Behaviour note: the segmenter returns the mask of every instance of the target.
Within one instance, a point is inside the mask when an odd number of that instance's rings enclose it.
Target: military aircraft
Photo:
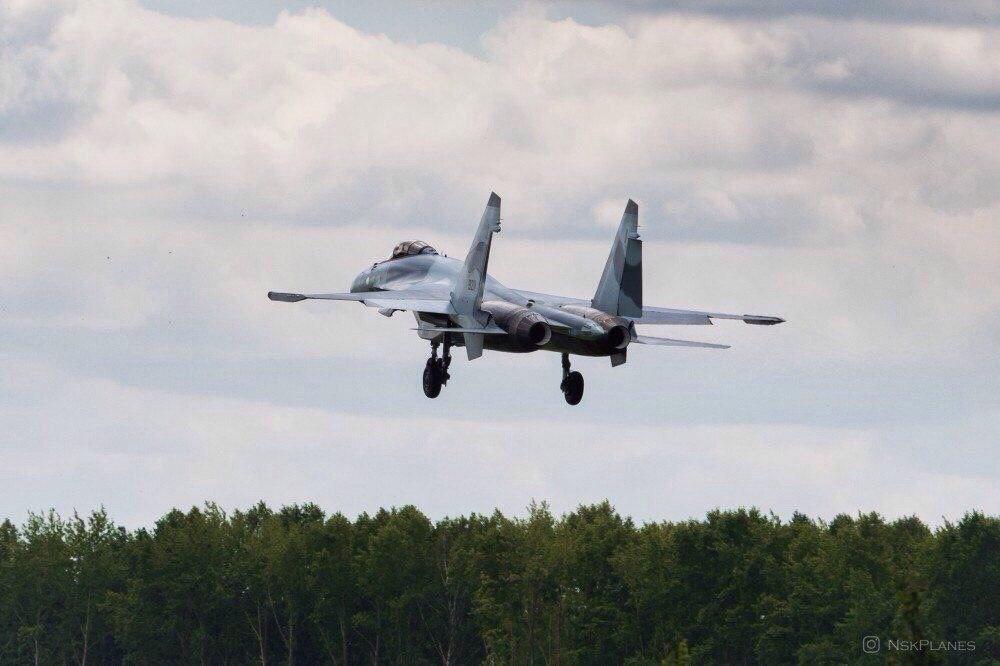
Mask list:
[[[635,325],[708,325],[715,319],[735,319],[758,325],[775,325],[785,320],[772,316],[731,314],[642,306],[642,253],[638,227],[638,205],[629,199],[593,299],[579,299],[508,288],[486,273],[493,234],[500,232],[500,197],[492,192],[465,261],[444,256],[422,241],[399,242],[388,259],[376,262],[355,278],[348,293],[304,294],[269,292],[268,297],[273,301],[294,302],[310,299],[358,301],[388,317],[399,311],[410,311],[415,315],[417,335],[431,343],[431,353],[423,372],[423,391],[428,398],[436,398],[450,377],[451,346],[464,346],[469,361],[480,357],[485,349],[520,353],[544,350],[562,354],[561,390],[570,406],[580,403],[585,389],[582,374],[571,370],[570,355],[609,357],[612,367],[626,363],[628,347],[632,344],[725,349],[727,345],[639,335]]]

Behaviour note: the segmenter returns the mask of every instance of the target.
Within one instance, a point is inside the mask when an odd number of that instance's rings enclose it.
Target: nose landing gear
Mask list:
[[[582,374],[577,371],[570,371],[570,363],[568,353],[562,353],[562,363],[563,377],[560,388],[564,394],[566,402],[571,405],[577,405],[582,399],[584,391],[584,380]]]
[[[448,370],[451,361],[450,348],[450,342],[446,333],[444,341],[444,347],[442,357],[438,359],[437,352],[439,343],[435,341],[431,343],[432,351],[431,356],[427,361],[423,374],[423,390],[427,398],[436,398],[440,393],[442,386],[446,384],[450,377]]]

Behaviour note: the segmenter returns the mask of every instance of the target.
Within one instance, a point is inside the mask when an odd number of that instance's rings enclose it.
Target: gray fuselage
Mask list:
[[[609,356],[617,350],[607,344],[605,330],[595,322],[561,308],[539,305],[518,291],[505,286],[487,274],[482,301],[502,301],[533,310],[562,325],[562,330],[553,330],[551,338],[545,345],[531,349],[521,348],[505,336],[486,336],[485,348],[496,350],[521,353],[538,349],[563,353],[592,356]],[[351,286],[351,292],[385,291],[425,289],[440,296],[448,297],[463,266],[460,260],[436,254],[421,254],[385,260],[374,264],[355,278]],[[453,318],[446,315],[414,313],[418,323],[430,326],[448,326],[454,324]],[[448,334],[417,330],[420,337],[433,340]],[[462,335],[452,335],[451,342],[459,347],[463,344]]]

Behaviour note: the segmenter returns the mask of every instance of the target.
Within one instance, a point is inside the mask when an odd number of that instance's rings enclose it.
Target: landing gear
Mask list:
[[[560,388],[564,394],[566,402],[571,405],[576,405],[581,401],[584,391],[584,380],[582,374],[577,371],[570,371],[570,363],[568,353],[562,353],[562,363],[563,377]]]
[[[423,374],[423,390],[427,398],[436,398],[440,393],[442,386],[446,384],[450,377],[448,370],[451,361],[450,348],[450,341],[445,334],[443,354],[440,359],[437,354],[439,342],[435,341],[431,343],[432,351],[431,356],[427,361]]]
[[[436,359],[429,359],[423,373],[423,389],[425,396],[432,399],[437,397],[440,393],[443,383],[440,372],[436,364]]]

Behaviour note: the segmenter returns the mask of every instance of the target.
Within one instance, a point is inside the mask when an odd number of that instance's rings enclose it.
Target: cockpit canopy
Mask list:
[[[392,252],[390,259],[396,259],[402,257],[413,256],[421,254],[437,255],[438,253],[433,247],[422,241],[414,240],[400,242],[396,245]]]

